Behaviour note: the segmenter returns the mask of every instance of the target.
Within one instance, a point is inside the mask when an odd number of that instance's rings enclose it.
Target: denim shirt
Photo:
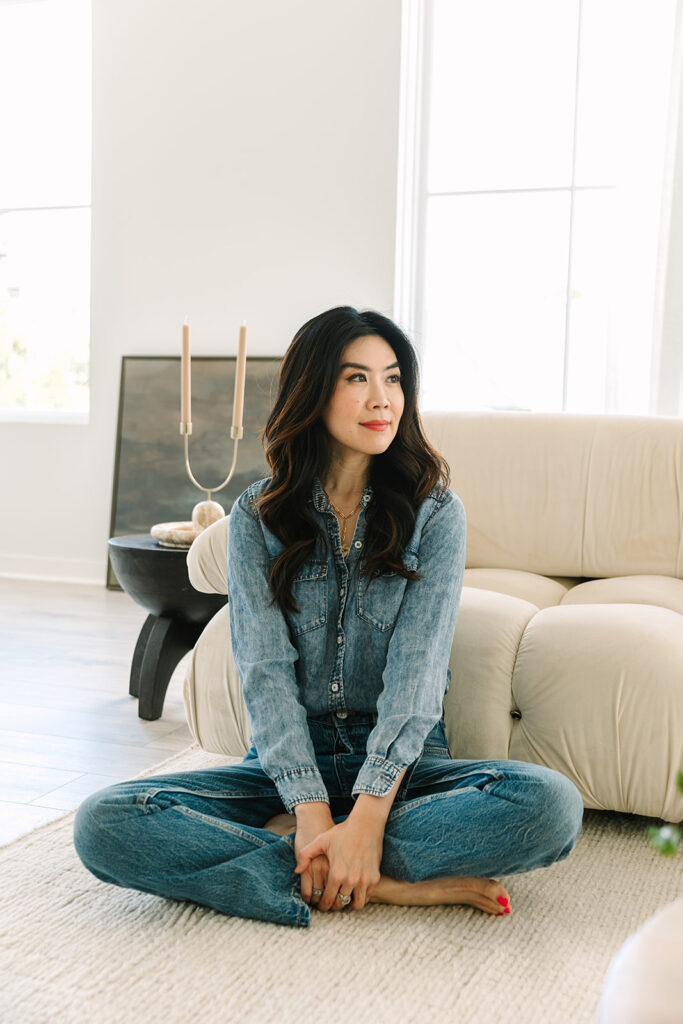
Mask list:
[[[312,514],[330,540],[327,552],[321,538],[292,582],[292,594],[299,607],[298,613],[284,613],[271,599],[268,583],[271,564],[285,546],[266,528],[251,502],[267,488],[269,477],[252,484],[236,501],[230,513],[228,556],[229,611],[233,651],[252,728],[252,739],[264,770],[273,781],[288,812],[299,802],[330,801],[317,764],[306,718],[333,713],[342,720],[351,712],[376,712],[377,720],[367,740],[367,756],[352,788],[354,798],[360,793],[382,796],[391,790],[402,770],[407,768],[398,796],[402,797],[430,732],[441,727],[443,699],[451,678],[448,665],[465,565],[466,524],[463,504],[451,490],[433,490],[418,509],[414,529],[403,555],[404,566],[418,570],[423,579],[411,582],[391,571],[370,581],[359,576],[366,532],[366,511],[374,497],[371,485],[366,486],[348,558],[342,556],[339,524],[317,476],[309,500]]]

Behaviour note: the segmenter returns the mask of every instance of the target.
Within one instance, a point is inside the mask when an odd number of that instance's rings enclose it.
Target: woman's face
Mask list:
[[[400,369],[393,349],[382,337],[370,334],[357,339],[343,350],[336,387],[322,417],[328,432],[341,449],[339,455],[349,452],[362,453],[370,456],[383,453],[390,445],[396,434],[404,406],[404,397],[401,385]]]

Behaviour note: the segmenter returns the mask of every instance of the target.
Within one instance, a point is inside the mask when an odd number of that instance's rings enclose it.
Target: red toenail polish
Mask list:
[[[508,906],[503,912],[503,913],[508,914],[512,913],[511,912],[510,908]]]
[[[509,899],[501,896],[499,896],[498,898],[497,896],[497,901],[501,906],[505,906],[509,903]]]

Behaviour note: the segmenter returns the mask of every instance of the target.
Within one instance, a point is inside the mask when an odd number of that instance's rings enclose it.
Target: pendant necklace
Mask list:
[[[346,545],[346,532],[347,520],[351,518],[358,510],[362,508],[362,496],[351,512],[345,514],[333,504],[327,493],[323,488],[326,497],[334,512],[342,519],[341,542],[342,556],[346,558],[350,549],[350,542]]]

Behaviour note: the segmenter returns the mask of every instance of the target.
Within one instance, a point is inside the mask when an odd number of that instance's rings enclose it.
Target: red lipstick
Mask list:
[[[380,431],[384,429],[389,426],[389,422],[377,420],[378,421],[367,421],[360,424],[369,429]]]

